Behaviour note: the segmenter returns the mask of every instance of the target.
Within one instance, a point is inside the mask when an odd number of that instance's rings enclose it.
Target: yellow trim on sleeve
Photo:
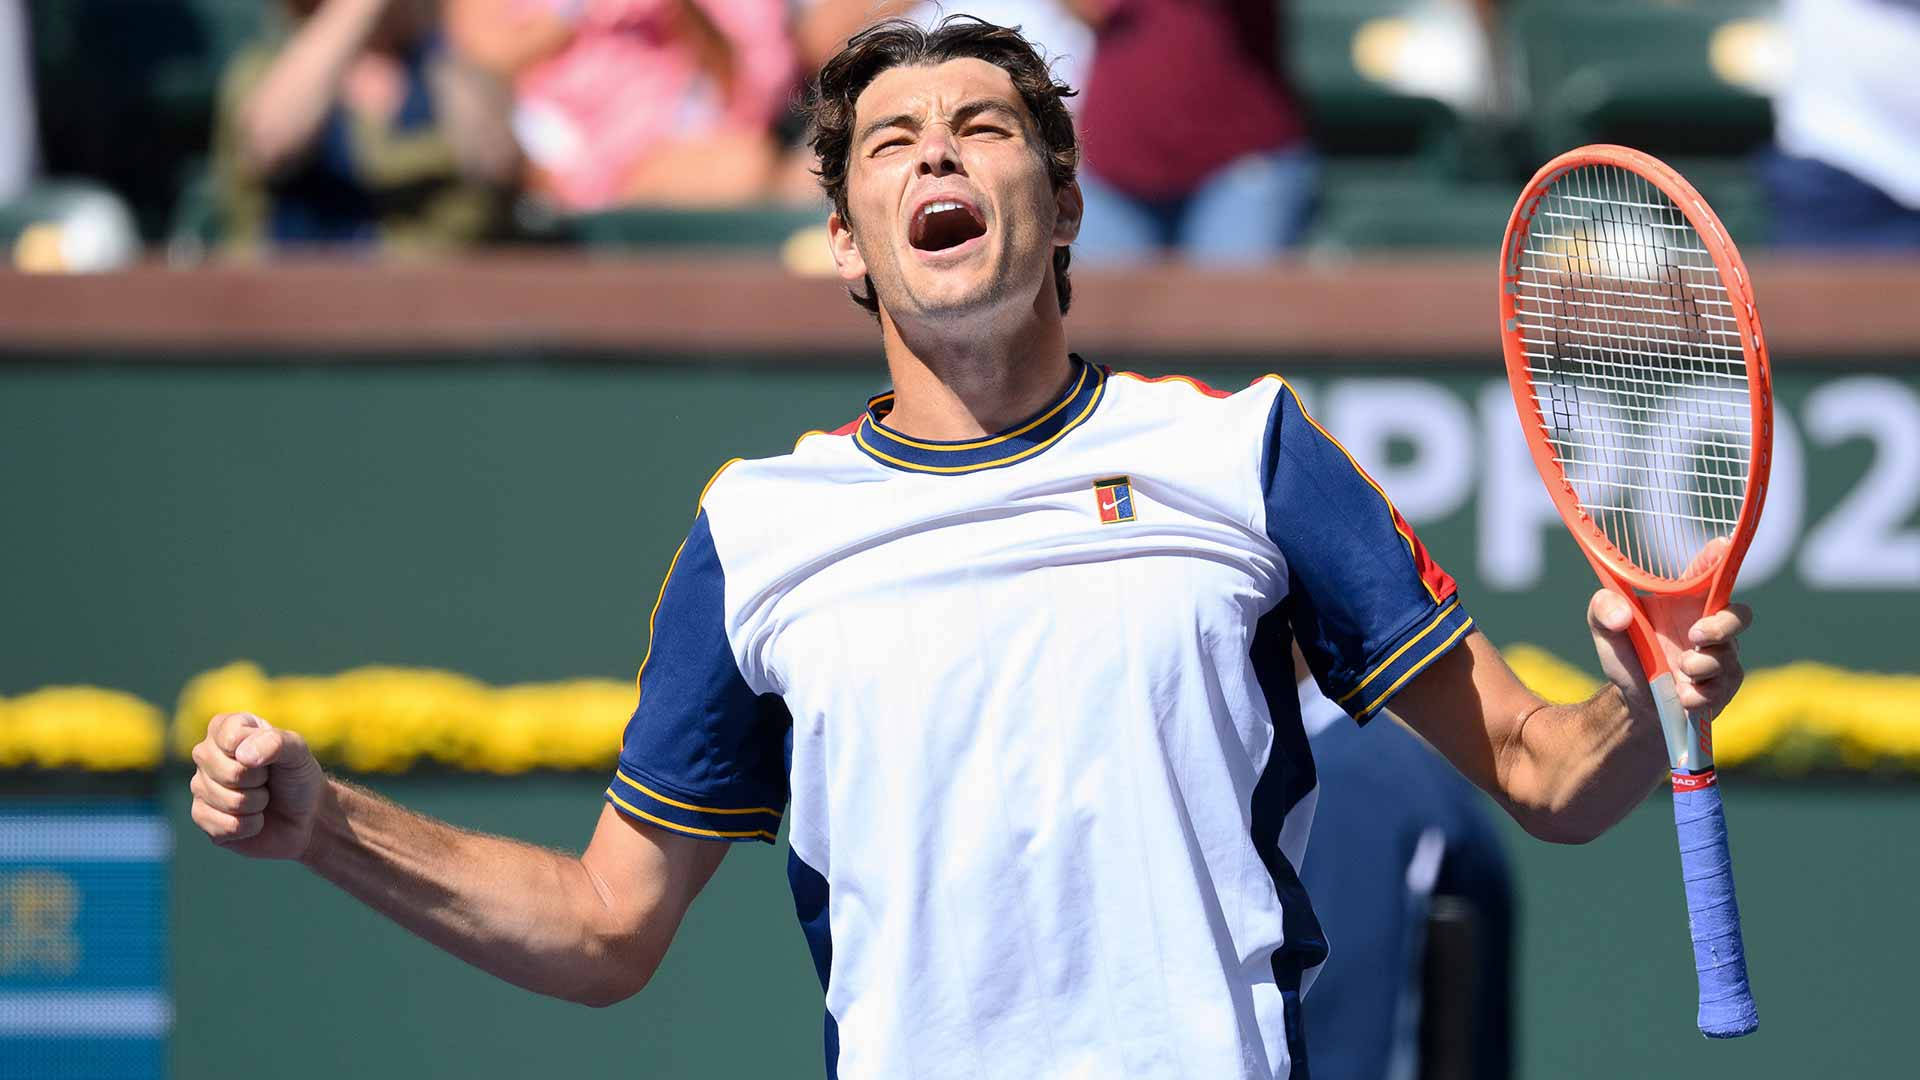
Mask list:
[[[1363,709],[1359,716],[1369,715],[1411,678],[1424,669],[1425,665],[1454,645],[1462,635],[1472,628],[1473,622],[1470,616],[1466,622],[1444,641],[1438,645]]]
[[[878,450],[862,436],[864,428],[855,430],[854,436],[863,449],[874,456],[889,463],[911,471],[944,474],[953,474],[984,470],[1017,462],[1040,452],[1059,440],[1086,420],[1095,409],[1104,391],[1105,383],[1104,378],[1096,387],[1085,408],[1052,436],[1021,451],[996,460],[956,466],[938,466],[924,465],[894,457]],[[931,449],[960,449],[952,446],[935,446]],[[1013,432],[1001,438],[1010,438],[1019,432]],[[899,438],[889,432],[889,438]]]
[[[684,802],[665,796],[642,784],[625,774],[623,770],[616,769],[616,776],[622,781],[648,797],[664,804],[691,811],[716,815],[767,814],[777,818],[781,816],[781,811],[766,807],[756,807],[733,809],[725,809],[702,806]]]
[[[636,674],[635,687],[638,694],[647,664],[650,659],[654,641],[654,626],[658,611],[664,599],[664,592],[677,565],[678,559],[683,552],[686,541],[683,539],[673,555],[649,617],[649,642],[641,664]]]
[[[1440,611],[1428,625],[1374,667],[1356,686],[1337,700],[1335,704],[1342,704],[1359,694],[1374,678],[1387,669],[1399,658],[1444,621],[1459,605],[1459,601],[1456,597],[1449,605]]]
[[[1441,598],[1423,575],[1419,574],[1419,559],[1413,536],[1400,524],[1404,520],[1388,495],[1336,438],[1331,435],[1309,412],[1297,392],[1284,377],[1272,376],[1278,378],[1285,391],[1292,394],[1302,415],[1316,430],[1342,453],[1360,476],[1386,503],[1394,529],[1403,539],[1415,564],[1415,571],[1423,587],[1436,604]]]
[[[679,832],[694,835],[725,839],[762,838],[772,841],[777,839],[776,834],[763,830],[737,831],[718,831],[701,829],[676,823],[647,813],[621,799],[610,787],[605,792],[606,796],[627,812],[654,824]]]
[[[670,581],[678,560],[684,550],[685,542],[684,538],[672,558],[649,616],[649,641],[640,666],[636,673],[635,686],[637,696],[640,692],[642,679],[653,648],[655,622],[659,608],[664,600],[664,593]],[[742,459],[735,457],[723,463],[704,485],[696,505],[696,518],[700,511],[707,493],[725,470]]]
[[[812,429],[802,433],[795,441],[794,445],[795,451],[806,438],[817,435],[823,435],[827,433],[822,429]]]

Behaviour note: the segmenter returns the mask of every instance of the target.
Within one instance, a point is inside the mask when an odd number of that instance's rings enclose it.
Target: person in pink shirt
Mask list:
[[[530,163],[529,186],[566,212],[584,212],[630,203],[714,205],[760,198],[777,155],[770,128],[786,108],[797,77],[795,51],[787,32],[784,0],[447,0],[447,21],[454,44],[475,61],[511,79],[515,89],[514,130]]]

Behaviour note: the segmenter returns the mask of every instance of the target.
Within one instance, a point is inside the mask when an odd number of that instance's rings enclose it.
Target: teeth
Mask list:
[[[937,213],[952,210],[964,209],[964,205],[956,201],[937,201],[928,204],[922,208],[921,213],[922,217]]]

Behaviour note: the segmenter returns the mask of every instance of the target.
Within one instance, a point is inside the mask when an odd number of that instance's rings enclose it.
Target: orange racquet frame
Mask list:
[[[1654,157],[1626,147],[1593,144],[1564,153],[1540,168],[1524,190],[1507,227],[1502,248],[1499,298],[1503,348],[1509,382],[1531,454],[1558,512],[1603,583],[1628,599],[1634,610],[1631,637],[1649,680],[1670,671],[1658,639],[1665,638],[1685,648],[1686,625],[1676,625],[1689,606],[1670,601],[1705,594],[1701,614],[1717,612],[1726,606],[1741,562],[1758,525],[1770,475],[1773,401],[1768,355],[1745,264],[1721,222],[1696,189],[1678,173]],[[1748,373],[1752,439],[1744,508],[1723,555],[1677,580],[1658,578],[1634,565],[1583,510],[1550,445],[1520,337],[1516,304],[1521,257],[1531,223],[1549,187],[1568,171],[1588,165],[1610,165],[1633,172],[1659,188],[1683,214],[1709,252],[1731,301]]]
[[[1509,382],[1530,452],[1556,508],[1603,584],[1626,599],[1633,613],[1629,631],[1664,731],[1672,774],[1675,815],[1699,993],[1698,1030],[1712,1038],[1738,1037],[1756,1029],[1759,1021],[1749,985],[1722,804],[1713,769],[1710,711],[1682,709],[1665,650],[1684,651],[1692,621],[1723,609],[1763,508],[1771,462],[1773,396],[1766,348],[1746,267],[1721,222],[1697,191],[1673,169],[1649,155],[1619,146],[1597,145],[1569,151],[1544,165],[1523,190],[1506,230],[1500,257],[1500,328]],[[1709,256],[1738,336],[1748,397],[1746,481],[1732,531],[1717,558],[1706,557],[1715,536],[1673,577],[1647,572],[1617,546],[1584,507],[1552,443],[1522,327],[1542,314],[1518,309],[1523,273],[1536,218],[1555,183],[1575,170],[1590,168],[1628,173],[1655,189],[1678,210],[1702,247],[1686,251]],[[1591,347],[1604,355],[1574,359],[1615,369],[1622,380],[1642,380],[1651,369],[1645,349],[1675,346],[1680,352],[1654,355],[1656,359],[1693,359],[1688,349],[1732,348],[1653,338],[1649,347],[1630,337]],[[1633,214],[1667,208],[1616,195],[1610,185],[1594,190],[1576,182],[1567,198]],[[1576,299],[1552,309],[1576,321],[1620,323],[1603,314],[1622,305]],[[1626,326],[1651,333],[1659,324],[1644,321]],[[1573,295],[1606,291],[1575,285]],[[1534,354],[1552,365],[1558,354]],[[1705,266],[1685,266],[1687,272],[1705,273]],[[1681,230],[1667,220],[1659,227]]]

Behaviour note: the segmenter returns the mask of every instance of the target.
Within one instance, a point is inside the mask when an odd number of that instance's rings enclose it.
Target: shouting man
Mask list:
[[[1016,32],[958,16],[929,32],[896,21],[860,33],[822,71],[810,105],[835,261],[857,302],[876,315],[894,388],[838,432],[809,434],[785,457],[729,463],[709,484],[656,605],[636,706],[590,847],[576,858],[435,823],[323,774],[299,736],[246,713],[216,716],[196,754],[194,820],[218,842],[243,854],[295,859],[456,956],[530,989],[592,1004],[619,1001],[646,985],[686,911],[733,841],[772,840],[786,819],[795,906],[825,989],[828,1073],[840,1077],[1305,1077],[1300,1001],[1329,950],[1298,876],[1317,784],[1296,698],[1290,646],[1297,641],[1321,689],[1361,723],[1392,707],[1537,837],[1578,843],[1606,829],[1646,795],[1665,765],[1662,736],[1615,597],[1596,593],[1587,616],[1611,686],[1585,703],[1551,706],[1524,687],[1474,625],[1455,587],[1376,486],[1275,376],[1229,394],[1190,381],[1114,374],[1067,351],[1068,251],[1081,222],[1074,126],[1043,60]],[[1692,650],[1674,656],[1685,706],[1719,707],[1741,681],[1733,643],[1749,616],[1737,607],[1698,622]]]

